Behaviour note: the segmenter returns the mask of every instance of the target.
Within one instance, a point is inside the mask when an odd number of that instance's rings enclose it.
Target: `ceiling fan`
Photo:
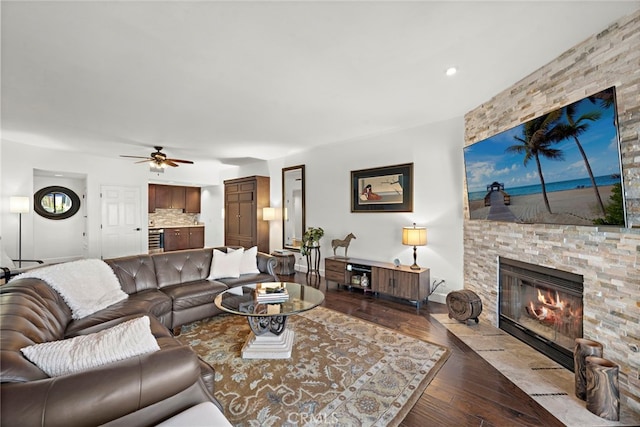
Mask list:
[[[153,166],[161,167],[170,166],[175,167],[179,166],[178,163],[192,164],[195,162],[188,160],[184,160],[178,159],[168,158],[166,154],[162,153],[161,151],[163,147],[155,146],[156,151],[151,153],[149,157],[122,155],[120,157],[134,158],[145,159],[134,163],[140,163],[151,162]]]

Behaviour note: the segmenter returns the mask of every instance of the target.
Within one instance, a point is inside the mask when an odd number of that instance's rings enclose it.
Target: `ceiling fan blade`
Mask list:
[[[156,152],[151,153],[150,157],[136,156],[125,155],[121,155],[121,157],[139,159],[144,159],[134,163],[140,163],[151,162],[158,166],[167,166],[176,167],[180,165],[177,163],[193,164],[193,161],[187,160],[167,158],[166,154],[161,152],[162,148],[163,147],[155,146]]]
[[[131,158],[149,159],[150,159],[149,157],[139,156],[122,155],[120,155],[120,157]]]
[[[185,160],[169,158],[168,157],[167,161],[170,161],[180,163],[193,164],[194,162],[189,160]]]

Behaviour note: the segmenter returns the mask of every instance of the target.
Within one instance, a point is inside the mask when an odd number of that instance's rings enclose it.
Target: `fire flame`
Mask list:
[[[564,301],[560,300],[559,295],[557,291],[555,293],[555,302],[552,297],[548,296],[544,296],[540,290],[539,289],[537,290],[538,296],[538,301],[546,305],[556,309],[564,309],[565,305]]]
[[[582,312],[581,307],[572,308],[569,302],[561,300],[558,292],[556,290],[554,295],[549,291],[546,296],[537,288],[537,299],[539,304],[535,304],[535,301],[530,301],[527,308],[530,315],[540,321],[556,323],[554,322],[565,322],[565,319],[575,319],[576,321],[582,318]]]

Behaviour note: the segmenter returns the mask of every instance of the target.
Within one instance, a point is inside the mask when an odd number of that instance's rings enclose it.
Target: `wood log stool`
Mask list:
[[[588,410],[602,418],[613,421],[619,421],[620,406],[619,385],[618,377],[619,369],[618,365],[604,358],[590,356],[586,358],[586,379],[587,383],[586,396],[586,406]]]
[[[470,290],[461,290],[459,291],[453,291],[448,294],[447,293],[446,302],[449,314],[449,318],[453,318],[464,323],[469,319],[473,319],[477,324],[479,321],[478,317],[482,311],[482,303],[480,297],[474,292]]]
[[[602,357],[603,353],[603,346],[598,342],[592,340],[580,338],[575,338],[574,357],[575,392],[576,396],[582,400],[586,400],[586,358],[591,356],[598,357]]]

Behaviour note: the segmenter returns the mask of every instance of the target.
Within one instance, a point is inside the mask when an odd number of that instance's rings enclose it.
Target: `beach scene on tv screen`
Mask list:
[[[516,127],[466,147],[464,153],[466,179],[470,218],[513,222],[588,225],[625,225],[624,206],[615,96],[615,88],[612,87],[526,122]]]

